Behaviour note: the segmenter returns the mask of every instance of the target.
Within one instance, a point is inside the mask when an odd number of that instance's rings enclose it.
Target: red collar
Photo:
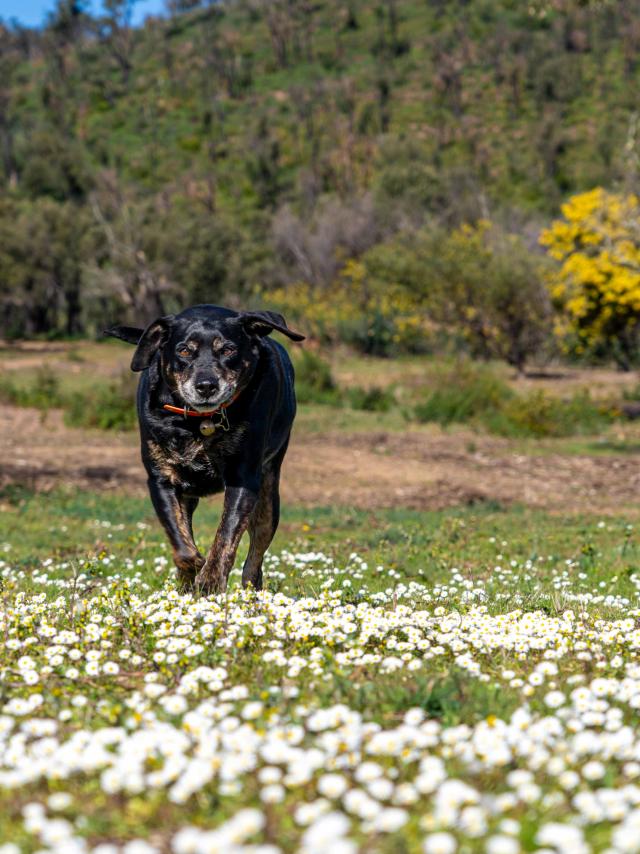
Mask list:
[[[240,394],[239,390],[231,399],[214,410],[202,412],[188,409],[187,407],[179,407],[168,404],[163,404],[163,409],[170,412],[180,414],[185,417],[210,417],[227,408],[236,401]]]

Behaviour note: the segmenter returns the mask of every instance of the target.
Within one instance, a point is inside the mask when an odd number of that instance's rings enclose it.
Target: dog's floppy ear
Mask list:
[[[160,347],[164,344],[168,337],[171,325],[174,319],[173,315],[169,315],[155,320],[149,324],[142,334],[139,340],[131,362],[131,370],[135,372],[139,372],[147,368],[150,364],[153,357]]]
[[[279,313],[268,311],[256,311],[254,312],[243,312],[239,314],[238,319],[248,334],[263,337],[269,334],[274,330],[283,334],[295,341],[301,341],[305,339],[305,336],[289,329],[283,316]]]
[[[115,325],[103,331],[104,335],[117,338],[131,344],[137,345],[144,331],[143,328]]]

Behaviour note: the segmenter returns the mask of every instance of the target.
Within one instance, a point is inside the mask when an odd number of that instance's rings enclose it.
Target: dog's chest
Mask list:
[[[148,446],[149,454],[160,473],[177,487],[207,489],[211,486],[219,487],[219,483],[222,479],[226,460],[231,457],[239,450],[246,432],[246,425],[238,425],[227,431],[221,431],[210,437],[196,435],[168,437],[161,442],[155,439],[149,441]]]

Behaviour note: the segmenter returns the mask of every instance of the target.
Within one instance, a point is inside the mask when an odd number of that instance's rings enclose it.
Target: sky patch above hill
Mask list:
[[[53,9],[55,5],[51,0],[0,0],[0,19],[8,22],[14,20],[23,26],[34,27],[39,27],[43,25],[48,15]],[[133,16],[133,24],[139,24],[148,16],[162,13],[164,9],[164,0],[137,0],[134,7]],[[89,9],[96,15],[102,8],[102,3],[96,0],[89,4]]]

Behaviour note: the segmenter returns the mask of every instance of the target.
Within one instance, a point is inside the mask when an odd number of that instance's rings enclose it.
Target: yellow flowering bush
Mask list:
[[[556,330],[569,341],[573,338],[577,354],[589,351],[612,355],[621,367],[628,369],[637,358],[640,333],[640,202],[636,196],[619,194],[597,188],[588,192],[573,196],[562,208],[563,219],[556,221],[542,233],[540,240],[553,258],[561,263],[551,278],[551,292],[553,300],[562,313]]]
[[[531,252],[521,238],[483,220],[475,225],[465,225],[449,233],[431,227],[415,232],[403,232],[369,250],[360,260],[347,260],[330,286],[314,286],[303,281],[265,294],[265,301],[277,308],[312,335],[326,342],[341,341],[369,354],[388,355],[394,352],[426,352],[463,346],[472,356],[502,358],[522,371],[525,362],[542,348],[548,333],[549,298],[544,285],[544,259]]]
[[[271,291],[265,297],[270,305],[282,311],[290,321],[303,325],[307,333],[326,342],[340,341],[353,345],[362,352],[378,355],[388,355],[393,351],[417,352],[426,350],[433,333],[433,324],[429,321],[418,297],[412,294],[399,284],[380,283],[371,277],[364,262],[351,259],[345,263],[335,281],[328,287],[314,286],[305,282],[300,282]]]

